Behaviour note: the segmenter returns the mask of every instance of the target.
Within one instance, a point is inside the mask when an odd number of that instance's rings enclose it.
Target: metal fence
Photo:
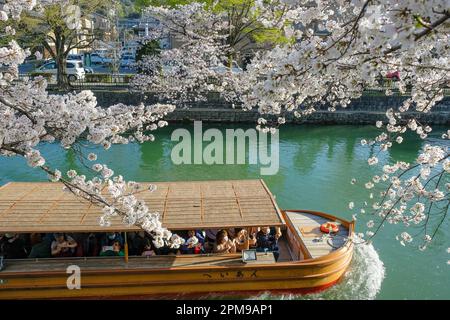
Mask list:
[[[76,90],[128,90],[130,87],[130,82],[134,74],[115,74],[97,73],[95,74],[86,74],[84,79],[78,79],[74,81],[69,81],[71,87]],[[35,78],[39,76],[43,76],[47,81],[49,90],[57,89],[57,82],[56,75],[48,74],[40,74],[33,73],[29,74],[19,74],[19,80],[29,80]]]
[[[71,87],[76,90],[96,90],[119,91],[130,90],[130,83],[134,75],[135,74],[117,74],[96,73],[92,74],[86,74],[84,79],[78,79],[70,82]],[[363,91],[365,95],[384,95],[389,89],[393,95],[410,95],[410,88],[408,88],[404,94],[400,93],[394,80],[389,79],[385,79],[380,81],[379,85],[367,88]],[[56,75],[30,74],[20,74],[18,79],[26,80],[31,79],[39,75],[41,75],[45,77],[48,83],[48,87],[50,90],[57,89]],[[444,96],[450,96],[450,88],[444,87]],[[210,78],[206,83],[208,84],[217,83],[217,79]],[[164,79],[169,85],[172,81],[174,86],[178,84],[171,79]],[[264,80],[262,77],[260,80]]]

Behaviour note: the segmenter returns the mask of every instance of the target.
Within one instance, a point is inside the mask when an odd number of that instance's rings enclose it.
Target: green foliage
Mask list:
[[[138,18],[140,15],[139,9],[136,5],[136,0],[120,0],[120,7],[119,11],[120,11],[119,15],[122,17],[131,18]]]
[[[141,9],[150,6],[164,6],[173,7],[177,5],[184,5],[195,2],[206,2],[209,0],[196,0],[198,1],[190,0],[135,0],[135,7],[140,10]]]
[[[130,83],[134,76],[135,75],[124,75],[123,79],[124,83]]]
[[[112,75],[110,74],[91,74],[87,73],[89,74],[85,74],[85,81],[89,83],[96,83],[100,82],[105,83],[111,83],[112,81]]]
[[[159,54],[161,50],[160,46],[159,41],[155,40],[151,40],[143,45],[139,47],[139,48],[136,52],[136,61],[141,61],[143,57],[148,55],[152,56],[157,55]]]
[[[264,27],[258,20],[260,14],[258,11],[252,12],[248,9],[255,4],[255,0],[196,0],[136,0],[135,4],[140,8],[151,6],[166,6],[173,7],[177,5],[183,5],[195,2],[205,3],[208,9],[216,13],[225,13],[232,25],[236,26],[234,34],[231,32],[228,39],[230,45],[234,46],[241,35],[245,35],[246,38],[259,44],[268,44],[273,45],[292,42],[292,39],[288,39],[284,34],[282,30]],[[266,0],[267,4],[278,2],[277,0]],[[280,11],[275,13],[280,17],[284,13]],[[249,26],[240,30],[240,27],[244,24]],[[242,23],[244,19],[246,22]]]

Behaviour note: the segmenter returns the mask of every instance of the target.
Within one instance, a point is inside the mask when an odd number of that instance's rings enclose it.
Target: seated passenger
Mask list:
[[[196,235],[197,234],[195,230],[191,230],[189,231],[188,232],[188,238],[187,238],[185,243],[181,246],[181,252],[185,254],[196,254],[201,253],[202,249],[202,245]]]
[[[230,228],[226,229],[228,236],[230,239],[234,239],[236,235],[235,230],[234,228]]]
[[[256,239],[256,235],[251,233],[249,237],[246,229],[241,229],[240,231],[236,230],[236,236],[234,239],[235,244],[238,251],[241,251],[249,248],[255,246],[257,242]]]
[[[98,256],[100,251],[98,238],[97,238],[96,234],[92,233],[90,233],[84,241],[83,243],[84,251],[84,255],[88,257],[97,256]]]
[[[214,246],[213,252],[216,253],[235,253],[236,251],[236,247],[234,241],[228,238],[228,234],[226,230],[220,230],[217,234],[216,238],[216,242]]]
[[[0,246],[0,252],[5,259],[22,259],[27,257],[27,253],[25,249],[25,243],[23,239],[17,234],[10,233],[6,233],[1,239]]]
[[[144,251],[145,243],[146,245],[145,232],[143,231],[140,232],[130,233],[129,242],[129,254],[132,255],[142,255],[140,254]]]
[[[123,246],[124,242],[122,236],[121,237],[120,233],[110,232],[112,233],[108,233],[103,236],[100,241],[100,256],[102,252],[104,252],[110,250],[113,245],[115,241],[119,241],[120,245]]]
[[[142,256],[152,256],[156,255],[155,250],[154,250],[151,242],[150,239],[144,239],[144,249],[141,255]]]
[[[63,233],[59,233],[54,235],[55,240],[52,242],[51,247],[51,255],[54,257],[68,257],[73,256],[75,252],[75,248],[76,248],[78,244],[77,243],[72,237],[68,236]]]
[[[196,230],[195,235],[198,239],[200,244],[204,245],[206,238],[206,232],[202,230]]]
[[[278,228],[278,230],[273,235],[271,232],[271,228],[267,226],[268,227],[262,227],[260,231],[257,234],[257,245],[256,250],[260,252],[271,251],[273,251],[276,259],[278,258],[278,245],[277,247],[278,240],[281,235],[281,233]]]
[[[31,239],[34,244],[31,249],[31,251],[28,257],[29,258],[49,258],[52,256],[51,253],[51,246],[52,242],[50,238],[46,237],[42,238],[41,234],[37,233],[36,234],[32,234]]]
[[[100,256],[124,256],[124,252],[122,249],[122,247],[120,241],[117,240],[113,242],[112,246],[109,247],[105,246],[105,249],[107,250],[103,250],[100,254]]]
[[[205,240],[209,242],[215,243],[217,234],[219,230],[217,229],[209,229],[205,231],[206,238]]]
[[[168,253],[169,255],[173,254],[172,255],[180,254],[180,249],[183,244],[184,246],[185,240],[185,239],[181,237],[177,234],[173,234],[170,239],[170,243],[169,247],[170,249]]]

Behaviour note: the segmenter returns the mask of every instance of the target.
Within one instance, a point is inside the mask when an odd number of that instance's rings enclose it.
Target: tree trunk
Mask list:
[[[68,89],[70,86],[68,79],[66,67],[66,57],[62,54],[58,55],[57,56],[57,62],[56,60],[57,68],[57,84],[60,89]]]
[[[67,54],[65,52],[65,38],[62,32],[58,27],[54,32],[56,42],[55,45],[55,60],[57,68],[57,84],[58,88],[62,90],[66,90],[70,88],[70,84],[68,80],[67,72],[66,67]]]

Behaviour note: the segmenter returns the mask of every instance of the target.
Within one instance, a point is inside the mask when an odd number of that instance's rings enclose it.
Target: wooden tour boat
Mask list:
[[[3,268],[0,272],[0,299],[56,298],[135,297],[153,297],[158,298],[176,295],[208,295],[214,293],[224,295],[248,295],[260,292],[303,293],[319,291],[331,286],[340,280],[351,262],[354,245],[349,238],[354,231],[354,223],[325,213],[305,210],[281,210],[263,180],[227,180],[220,181],[158,182],[156,192],[143,191],[139,196],[153,209],[160,212],[163,225],[174,232],[178,230],[232,228],[249,228],[263,226],[281,227],[282,237],[278,240],[279,256],[277,262],[272,252],[258,252],[254,261],[243,261],[241,253],[231,254],[198,254],[150,256],[53,258],[43,259],[5,259]],[[0,187],[0,233],[41,233],[64,232],[69,233],[116,232],[128,232],[139,231],[137,227],[123,225],[118,218],[110,227],[101,227],[98,223],[100,209],[62,190],[62,185],[58,183],[19,183],[13,182]],[[72,265],[79,266],[81,289],[68,289],[67,282],[69,275],[67,268]],[[331,221],[338,225],[339,231],[327,238],[320,230],[320,225]]]

